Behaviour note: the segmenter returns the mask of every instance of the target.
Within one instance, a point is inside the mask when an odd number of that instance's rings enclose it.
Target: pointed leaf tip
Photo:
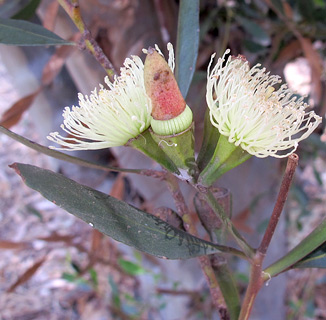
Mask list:
[[[16,170],[25,181],[26,185],[42,194],[47,199],[63,209],[81,219],[96,229],[118,241],[122,242],[139,250],[162,258],[173,259],[187,259],[203,255],[217,253],[222,251],[229,252],[230,248],[221,246],[198,238],[172,226],[164,221],[150,214],[138,209],[108,195],[88,187],[79,184],[59,174],[27,164],[16,163],[11,167]]]
[[[54,33],[37,24],[22,20],[6,19],[0,17],[0,42],[7,45],[24,46],[36,46],[59,45],[76,45],[76,43],[69,41],[64,40]]]

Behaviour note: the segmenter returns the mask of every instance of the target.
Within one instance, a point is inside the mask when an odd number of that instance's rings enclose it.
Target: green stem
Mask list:
[[[178,169],[174,163],[164,152],[158,145],[154,140],[148,129],[147,129],[135,138],[129,140],[124,146],[129,146],[135,148],[154,160],[169,171],[179,175],[180,173]]]
[[[101,48],[91,35],[89,31],[86,27],[84,22],[81,16],[79,4],[79,0],[58,0],[59,3],[70,17],[77,27],[84,38],[85,44],[86,47],[95,58],[101,65],[105,70],[110,78],[112,80],[116,72],[112,64],[104,53]]]
[[[218,142],[220,135],[220,134],[217,128],[213,126],[210,120],[210,111],[207,107],[205,114],[204,123],[204,128],[203,139],[200,151],[196,160],[198,165],[199,170],[203,170],[208,164],[214,154],[216,146]]]
[[[221,135],[220,136],[213,155],[211,159],[204,169],[200,174],[198,180],[199,183],[205,186],[210,186],[220,177],[225,173],[230,170],[241,164],[250,158],[252,155],[243,150],[242,148],[228,141],[228,137]]]
[[[222,255],[214,255],[211,259],[212,266],[218,283],[220,288],[229,312],[230,320],[238,320],[241,305],[240,304],[240,300],[239,293],[236,286],[233,276],[227,264],[226,258]]]
[[[264,280],[268,280],[271,277],[275,276],[280,273],[285,271],[293,265],[302,259],[326,241],[326,219],[324,219],[314,231],[313,231],[301,242],[287,254],[264,270],[265,278]]]
[[[215,254],[211,256],[211,262],[215,276],[228,309],[230,320],[237,320],[240,312],[240,302],[239,293],[232,275],[227,263],[226,254]],[[198,192],[194,200],[196,211],[204,227],[209,235],[212,242],[217,241],[219,243],[223,243],[224,227],[220,219],[213,211],[202,197]],[[216,199],[224,209],[228,216],[230,216],[230,195],[229,190],[222,188],[215,188],[213,194]]]
[[[247,257],[251,259],[254,255],[255,254],[255,250],[249,245],[234,226],[231,220],[226,214],[223,208],[218,202],[213,195],[209,189],[205,189],[204,192],[203,192],[202,188],[198,188],[202,190],[198,190],[203,193],[203,195],[207,201],[211,208],[215,213],[221,220],[223,224],[228,231],[233,237],[240,247],[243,250]]]
[[[210,207],[207,203],[206,199],[202,195],[199,191],[194,198],[194,205],[197,213],[203,226],[206,230],[210,237],[212,242],[223,243],[225,242],[225,228],[221,220]],[[228,189],[224,188],[212,188],[211,191],[213,193],[214,197],[223,208],[227,215],[231,218],[231,212],[230,193]]]
[[[181,175],[183,175],[179,177],[186,180],[193,180],[193,177],[198,176],[198,171],[197,166],[195,161],[194,146],[194,122],[189,127],[183,131],[172,135],[159,135],[152,131],[153,128],[149,129],[150,134],[151,132],[152,140],[156,142],[156,147],[162,150],[161,152],[166,155],[165,157],[169,158],[180,171]]]
[[[77,157],[71,156],[62,152],[57,151],[44,146],[23,137],[11,131],[0,125],[0,133],[6,134],[7,136],[36,151],[56,159],[72,163],[78,165],[90,168],[101,170],[108,172],[122,172],[129,173],[142,174],[148,176],[159,177],[160,179],[164,172],[144,169],[126,169],[114,167],[107,166],[99,164],[86,160]]]

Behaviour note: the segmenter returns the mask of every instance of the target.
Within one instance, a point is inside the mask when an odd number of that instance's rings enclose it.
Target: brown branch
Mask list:
[[[166,176],[168,173],[166,171],[162,171],[146,169],[141,169],[139,173],[141,175],[142,175],[158,179],[163,180],[164,180]]]
[[[90,31],[87,28],[81,16],[79,2],[78,0],[58,0],[59,3],[70,17],[83,36],[85,42],[85,46],[106,71],[111,80],[116,73],[114,66],[108,58],[104,53],[102,49],[94,39],[91,35]]]
[[[242,306],[239,317],[239,320],[249,320],[250,315],[257,295],[263,283],[262,270],[262,263],[264,256],[257,252],[256,256],[253,261],[251,265],[250,272],[250,278],[249,282],[243,301]]]
[[[220,314],[222,319],[228,319],[227,310],[225,302],[221,292],[212,267],[210,260],[208,256],[202,256],[198,258],[202,270],[209,287],[213,302]],[[183,221],[184,228],[193,235],[198,236],[195,224],[191,221],[191,217],[178,183],[176,177],[171,174],[166,174],[166,181],[169,189],[175,202],[176,208]]]
[[[295,153],[289,156],[285,172],[282,181],[278,196],[268,225],[261,243],[252,261],[251,265],[250,278],[249,283],[243,302],[239,318],[239,320],[248,320],[256,297],[264,281],[264,275],[262,271],[262,266],[265,256],[281,215],[294,175],[296,167],[297,167],[299,158]]]
[[[274,233],[284,206],[294,175],[298,162],[299,158],[295,153],[289,156],[285,172],[282,181],[279,193],[268,225],[261,243],[258,249],[258,251],[261,255],[265,255]]]

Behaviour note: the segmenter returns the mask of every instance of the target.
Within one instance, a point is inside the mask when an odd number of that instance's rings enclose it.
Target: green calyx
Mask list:
[[[245,151],[241,147],[229,142],[227,136],[220,135],[218,142],[216,146],[215,151],[211,159],[206,166],[199,175],[198,182],[205,186],[210,186],[219,178],[225,173],[230,170],[241,164],[250,158],[252,155]]]
[[[172,135],[180,133],[184,131],[191,125],[193,118],[193,114],[190,108],[186,105],[185,109],[181,114],[174,118],[167,120],[158,120],[152,119],[151,124],[152,131],[156,134],[164,136]]]
[[[125,146],[128,146],[138,150],[154,160],[169,171],[179,176],[180,172],[174,163],[164,152],[153,139],[151,134],[148,129],[147,129],[135,138],[129,140]]]
[[[210,111],[207,107],[205,114],[204,123],[204,130],[203,139],[200,151],[196,160],[199,170],[203,170],[207,165],[211,159],[215,151],[220,135],[219,131],[216,127],[212,125],[210,117]]]
[[[198,175],[198,170],[195,162],[194,145],[194,134],[193,132],[194,126],[192,122],[185,130],[176,134],[170,135],[160,135],[150,130],[153,138],[157,145],[165,154],[175,165],[180,171],[180,178],[187,180],[191,180]]]

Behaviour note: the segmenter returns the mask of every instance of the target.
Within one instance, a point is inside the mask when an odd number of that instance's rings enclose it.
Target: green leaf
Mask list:
[[[326,268],[326,242],[319,247],[294,265],[293,264],[293,268]]]
[[[257,53],[261,52],[261,51],[266,49],[267,48],[263,46],[258,43],[255,42],[248,39],[245,39],[244,41],[244,45],[247,50],[253,53]]]
[[[198,169],[202,170],[206,167],[209,162],[214,154],[215,148],[218,142],[220,134],[217,128],[213,126],[210,120],[210,113],[208,107],[205,112],[204,127],[203,142],[199,153],[197,159]]]
[[[26,21],[20,20],[6,19],[0,18],[0,43],[9,45],[24,46],[35,46],[58,45],[75,45],[74,42],[67,41],[61,38],[52,32],[39,25]]]
[[[98,285],[98,278],[96,270],[94,268],[90,268],[88,271],[90,275],[92,281],[95,287],[99,286]]]
[[[146,272],[146,270],[139,265],[133,262],[126,260],[122,259],[118,259],[118,263],[123,270],[128,274],[133,276],[138,275],[145,274]]]
[[[74,274],[69,273],[65,272],[64,271],[62,275],[62,279],[63,279],[69,282],[74,282],[76,280],[77,276]]]
[[[16,163],[11,166],[20,175],[27,186],[39,192],[46,198],[65,210],[86,222],[96,229],[118,241],[122,242],[139,250],[159,257],[171,259],[184,259],[221,252],[236,252],[236,250],[231,248],[222,246],[205,241],[180,230],[172,226],[160,219],[101,192],[95,190],[86,186],[81,185],[59,174],[30,165],[24,164]]]
[[[62,152],[57,151],[46,147],[36,143],[21,136],[1,126],[0,127],[0,131],[8,136],[13,139],[19,142],[32,149],[54,158],[72,163],[83,166],[87,167],[101,170],[106,171],[124,172],[133,173],[139,173],[143,170],[137,169],[125,169],[101,165],[96,163],[68,155]]]
[[[36,210],[33,206],[29,205],[26,206],[27,212],[28,213],[35,216],[39,219],[40,222],[43,222],[43,217],[40,211]]]
[[[321,175],[318,170],[317,171],[315,164],[313,167],[313,171],[315,178],[317,181],[319,185],[319,186],[323,186],[323,181]]]
[[[283,0],[271,0],[272,4],[282,13],[284,14],[284,10],[283,3],[282,4]]]
[[[229,313],[230,320],[238,320],[241,307],[239,293],[233,277],[233,275],[228,267],[226,260],[222,255],[220,258],[216,258],[217,264],[212,263],[213,269],[221,291],[227,306]]]
[[[301,261],[306,259],[310,255],[317,254],[318,258],[324,259],[323,254],[316,249],[322,248],[323,251],[325,249],[326,235],[326,219],[324,219],[309,235],[287,254],[283,257],[264,270],[265,274],[272,276],[276,275],[287,270],[292,267],[296,267],[295,265]],[[311,257],[307,259],[307,263]],[[320,260],[321,262],[325,260]]]
[[[314,20],[314,12],[315,8],[314,5],[314,1],[300,0],[298,0],[296,4],[297,4],[298,8],[300,13],[303,18],[310,22],[313,22]]]
[[[178,169],[171,159],[167,156],[159,146],[153,139],[149,129],[147,129],[135,138],[128,141],[124,146],[129,146],[134,148],[138,150],[154,160],[168,170],[179,175],[180,173]]]
[[[31,19],[34,15],[41,1],[42,0],[30,0],[28,4],[18,12],[10,18],[14,19],[27,20]]]
[[[199,0],[181,0],[180,3],[178,21],[177,41],[176,52],[176,79],[183,97],[186,98],[193,76],[195,70],[198,53],[199,41]]]
[[[320,136],[314,133],[313,134],[309,136],[306,140],[303,141],[305,144],[306,145],[310,147],[313,147],[319,151],[324,152],[326,152],[326,146],[325,142],[321,141]],[[325,35],[326,37],[326,32]]]
[[[112,275],[109,275],[108,277],[108,281],[111,287],[111,291],[112,295],[119,295],[119,288],[113,278]]]
[[[11,0],[9,1],[0,1],[0,18],[7,18],[9,17],[17,11],[17,7],[21,7],[22,0]]]
[[[217,145],[215,147],[214,153],[211,159],[205,168],[201,172],[198,180],[202,185],[210,186],[219,178],[225,173],[239,165],[248,160],[252,155],[244,150],[239,146],[238,147],[228,141],[228,138],[220,134]]]
[[[71,260],[71,264],[70,262],[72,268],[73,268],[76,273],[78,274],[82,271],[81,270],[79,266],[76,262],[72,261]]]
[[[112,276],[110,274],[108,280],[111,287],[111,292],[113,305],[118,308],[122,307],[121,306],[121,304],[119,288],[115,282]]]
[[[263,46],[266,46],[270,44],[270,38],[266,31],[258,24],[255,22],[246,18],[239,16],[236,17],[236,18],[240,25],[252,36],[252,40],[253,40]]]
[[[326,3],[325,4],[325,0],[313,0],[313,1],[315,5],[315,6],[324,7],[325,7]]]

